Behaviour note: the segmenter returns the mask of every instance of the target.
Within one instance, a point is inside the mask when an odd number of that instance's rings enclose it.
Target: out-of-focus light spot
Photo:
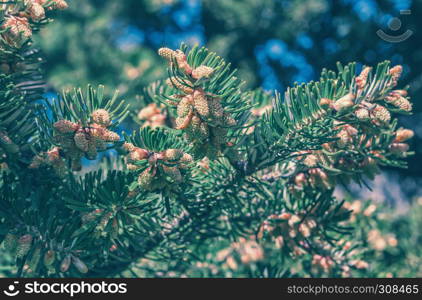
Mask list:
[[[344,37],[349,33],[351,28],[350,24],[340,24],[337,28],[337,33],[339,37]]]
[[[343,3],[352,5],[352,8],[355,13],[362,21],[366,21],[375,16],[376,16],[378,10],[378,6],[376,2],[373,0],[342,0]]]
[[[386,28],[388,24],[393,17],[391,14],[383,14],[376,18],[376,23],[381,26]]]
[[[266,45],[265,49],[270,57],[273,59],[278,59],[285,51],[285,47],[286,49],[285,43],[279,40],[272,39],[267,42]]]
[[[177,11],[173,14],[173,18],[176,23],[179,26],[183,28],[185,28],[192,24],[190,23],[192,22],[191,17],[186,11],[180,10],[181,11]]]
[[[201,6],[201,1],[199,0],[183,0],[182,2],[184,3],[186,7],[193,9],[199,9]]]
[[[296,40],[299,46],[301,46],[303,48],[308,49],[312,48],[314,43],[313,42],[311,38],[307,35],[305,34],[301,34],[297,36]]]
[[[395,9],[399,11],[399,10],[403,10],[411,8],[412,0],[391,0],[393,3]]]
[[[276,62],[283,67],[296,70],[291,76],[288,82],[290,83],[307,81],[312,79],[314,75],[314,71],[311,65],[306,60],[304,56],[299,52],[288,49],[287,45],[283,41],[276,39],[272,39],[263,45],[259,46],[255,49],[255,54],[260,67],[259,72],[263,82],[262,87],[266,90],[274,90],[283,91],[284,86],[280,83],[281,81],[271,64]]]
[[[323,44],[324,48],[327,53],[328,54],[332,54],[338,51],[339,50],[339,46],[337,42],[334,39],[328,38],[324,40]]]
[[[127,26],[122,34],[116,39],[116,43],[119,47],[123,49],[127,49],[133,47],[135,47],[143,43],[145,39],[145,33],[138,28],[134,26]]]
[[[182,42],[192,46],[196,44],[205,44],[206,40],[205,41],[204,29],[201,22],[201,14],[202,4],[200,0],[180,0],[176,6],[171,6],[178,10],[170,9],[165,13],[170,16],[175,23],[160,30],[149,30],[147,36],[148,42],[158,48],[159,47],[165,46],[173,48],[178,48]]]

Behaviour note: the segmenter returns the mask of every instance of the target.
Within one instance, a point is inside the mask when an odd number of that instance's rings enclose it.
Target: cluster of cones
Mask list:
[[[130,143],[126,143],[122,146],[128,153],[126,156],[127,169],[134,171],[140,171],[138,178],[138,183],[141,188],[151,191],[164,188],[174,184],[183,182],[183,174],[190,167],[193,160],[192,156],[179,149],[169,149],[159,152],[153,152],[137,147]]]
[[[392,133],[390,146],[386,149],[379,148],[381,129],[387,128],[391,120],[390,109],[394,108],[405,112],[411,111],[412,106],[407,98],[405,90],[393,90],[385,96],[369,94],[366,99],[358,104],[355,103],[356,96],[350,93],[335,101],[323,97],[320,101],[321,106],[328,110],[339,112],[340,117],[333,123],[338,133],[335,141],[323,144],[323,150],[305,151],[298,152],[296,158],[299,163],[301,171],[295,174],[292,180],[291,190],[294,194],[308,187],[313,188],[328,189],[333,188],[336,182],[346,183],[358,179],[361,173],[372,180],[379,171],[378,162],[391,157],[405,157],[410,146],[405,142],[414,136],[413,130],[400,128]],[[355,80],[358,96],[368,85],[368,75],[371,69],[367,66]],[[402,71],[401,66],[395,66],[389,70],[390,78],[389,84],[391,89],[395,87]],[[353,153],[361,153],[360,149],[366,149],[368,156],[355,156]]]
[[[45,267],[49,270],[55,272],[54,267],[57,257],[55,250],[43,250],[41,246],[36,244],[35,238],[30,234],[18,235],[10,232],[6,235],[3,243],[6,250],[14,254],[18,258],[23,259],[27,254],[31,256],[27,258],[24,270],[28,273],[34,271],[37,267],[40,261],[42,261]],[[60,272],[66,272],[72,263],[79,272],[85,273],[89,270],[84,262],[74,254],[67,254],[60,263]],[[34,247],[34,251],[30,251],[32,247]]]
[[[236,121],[232,118],[230,114],[224,111],[220,98],[209,94],[200,87],[195,84],[208,79],[214,74],[214,69],[204,65],[194,68],[189,65],[185,54],[179,50],[174,51],[168,48],[162,48],[158,50],[159,55],[167,59],[172,66],[177,61],[177,66],[186,76],[187,78],[171,77],[165,82],[171,87],[176,89],[181,93],[170,96],[173,99],[168,101],[169,104],[175,106],[177,109],[176,128],[184,131],[188,140],[193,144],[195,151],[198,156],[207,156],[213,159],[221,150],[223,145],[227,144],[227,135],[229,127],[236,125]]]
[[[317,229],[317,224],[314,217],[302,215],[297,215],[285,212],[278,215],[275,214],[268,217],[262,224],[258,233],[258,239],[269,239],[273,241],[276,247],[280,249],[284,248],[296,255],[301,255],[305,253],[302,247],[304,244],[306,239],[310,237]]]
[[[120,141],[120,136],[107,128],[111,125],[111,121],[109,113],[103,109],[98,109],[93,112],[91,116],[91,123],[85,127],[78,123],[72,122],[68,120],[60,120],[54,123],[54,142],[59,145],[46,152],[35,156],[29,168],[37,168],[44,164],[52,166],[58,175],[62,176],[66,173],[67,169],[66,159],[70,159],[71,163],[71,167],[73,171],[80,171],[82,167],[81,162],[82,157],[92,160],[96,159],[98,151],[103,151],[107,150],[107,144]]]
[[[311,262],[312,272],[318,275],[330,275],[333,269],[336,268],[340,270],[345,277],[350,276],[351,268],[358,269],[368,268],[368,264],[364,261],[356,258],[359,253],[353,250],[352,243],[343,239],[339,240],[334,244],[328,243],[320,238],[316,238],[321,231],[318,227],[317,219],[314,212],[309,213],[293,214],[285,212],[278,215],[270,215],[262,224],[257,236],[259,240],[271,241],[277,249],[282,249],[290,253],[295,256],[301,256],[309,252],[314,252]],[[340,214],[344,213],[343,208],[335,214]],[[310,246],[310,240],[314,242]]]
[[[32,37],[32,33],[31,22],[39,22],[45,18],[45,10],[66,9],[69,5],[63,0],[28,0],[20,3],[12,4],[3,4],[3,10],[6,10],[5,20],[1,28],[7,30],[2,35],[3,39],[12,47],[19,48],[29,39]]]

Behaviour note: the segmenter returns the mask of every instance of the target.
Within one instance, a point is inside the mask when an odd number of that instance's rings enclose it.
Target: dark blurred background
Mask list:
[[[74,86],[84,86],[88,83],[106,85],[110,91],[118,88],[124,97],[132,103],[135,111],[142,106],[141,93],[146,85],[165,76],[165,64],[156,54],[156,50],[163,46],[177,48],[181,43],[205,45],[232,63],[250,88],[262,87],[266,90],[277,90],[282,92],[293,83],[316,80],[322,68],[334,69],[337,61],[344,63],[355,61],[360,64],[373,65],[384,60],[391,60],[393,64],[403,64],[404,70],[400,86],[410,85],[410,92],[414,105],[414,115],[400,118],[400,125],[415,130],[412,149],[417,153],[409,159],[409,168],[405,170],[387,170],[375,180],[372,192],[355,188],[351,189],[361,197],[400,203],[405,206],[408,199],[422,194],[422,106],[419,100],[422,96],[422,0],[246,0],[69,0],[70,9],[59,14],[53,23],[43,30],[36,41],[48,59],[45,67],[50,96],[64,88]]]

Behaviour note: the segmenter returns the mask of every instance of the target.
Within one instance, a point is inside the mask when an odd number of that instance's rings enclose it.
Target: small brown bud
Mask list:
[[[30,16],[33,21],[39,21],[45,18],[45,11],[42,5],[41,4],[34,1],[32,2],[30,2],[28,9]]]
[[[187,167],[187,165],[191,164],[193,161],[193,159],[191,155],[186,153],[185,152],[181,158],[180,157],[179,163],[179,167],[182,169],[186,169]]]
[[[359,89],[363,89],[365,86],[367,82],[367,79],[369,74],[372,69],[371,67],[365,67],[362,71],[358,77],[356,77],[356,84],[358,88]]]
[[[376,209],[376,205],[372,204],[368,206],[363,212],[363,214],[367,217],[371,216],[375,211]]]
[[[192,69],[188,63],[187,62],[187,58],[185,54],[180,50],[176,50],[175,53],[175,57],[179,68],[183,70],[185,73],[186,74],[190,75],[192,73]]]
[[[282,213],[278,216],[279,219],[284,220],[288,220],[293,216],[289,213],[286,212]]]
[[[310,237],[311,235],[311,231],[309,227],[304,223],[302,223],[300,224],[298,229],[301,234],[306,238]]]
[[[396,142],[400,143],[406,141],[410,139],[414,136],[414,132],[413,130],[400,128],[401,129],[397,130],[395,140],[394,138],[394,142]]]
[[[354,95],[351,93],[350,93],[346,95],[334,102],[333,107],[336,111],[342,111],[346,109],[350,108],[355,105],[354,104],[355,95]]]
[[[125,142],[122,147],[125,150],[129,152],[133,152],[131,151],[135,150],[136,147],[131,143],[129,143]]]
[[[303,164],[307,166],[308,167],[313,167],[317,165],[319,160],[317,156],[313,154],[308,154],[310,155],[306,155],[305,159],[303,160]]]
[[[207,66],[201,65],[193,70],[192,73],[192,77],[196,79],[207,78],[208,78],[213,74],[214,70],[213,68]]]
[[[369,120],[370,118],[370,114],[368,110],[369,109],[363,108],[358,108],[355,112],[356,117],[360,120],[363,121]]]
[[[391,120],[391,116],[390,113],[385,107],[378,104],[377,103],[372,111],[372,114],[376,121],[380,121],[382,123],[387,123]]]
[[[184,97],[183,97],[177,106],[177,116],[182,118],[185,117],[191,112],[193,103],[193,95],[188,95]]]
[[[161,112],[160,107],[159,109],[155,103],[151,103],[139,111],[138,116],[139,119],[142,120],[148,120],[152,117],[157,114],[160,114]]]
[[[88,272],[88,268],[84,262],[77,257],[76,256],[72,256],[72,260],[73,264],[80,273],[84,274]]]
[[[298,223],[302,220],[301,219],[298,215],[291,215],[291,216],[288,221],[289,226],[292,227],[297,223]]]
[[[331,106],[333,103],[333,101],[327,98],[321,98],[319,103],[321,107],[326,108],[331,107]]]
[[[294,181],[295,179],[295,183],[298,187],[302,188],[303,186],[306,182],[306,177],[304,173],[300,173],[296,175]]]
[[[86,152],[88,151],[89,147],[89,139],[86,133],[82,130],[78,130],[78,131],[74,136],[74,140],[75,144],[81,151]]]
[[[236,120],[228,113],[224,112],[223,115],[223,125],[228,126],[235,126],[236,124]]]
[[[54,129],[61,133],[65,134],[68,133],[72,133],[79,129],[79,125],[76,123],[66,120],[63,119],[58,121],[53,124]]]
[[[138,177],[138,184],[143,188],[147,190],[151,190],[152,188],[151,184],[154,178],[154,174],[155,173],[151,172],[151,168],[148,168],[142,172]]]
[[[177,161],[182,158],[182,157],[184,153],[182,150],[178,149],[168,149],[163,152],[164,158],[164,159],[172,161]]]
[[[120,140],[120,136],[116,133],[112,131],[105,129],[102,131],[102,135],[100,137],[103,141],[110,142],[116,142]]]
[[[91,116],[94,123],[106,127],[110,126],[111,122],[109,113],[104,109],[98,109],[93,112]]]
[[[144,126],[148,125],[154,128],[155,127],[164,126],[166,122],[166,118],[167,118],[165,114],[156,114],[152,116],[149,121],[145,122]]]
[[[4,38],[9,44],[9,45],[14,47],[19,48],[29,39],[31,38],[32,34],[32,30],[30,26],[27,18],[23,17],[9,16],[11,17],[6,17],[4,22],[2,28],[8,30],[2,34]]]
[[[394,105],[398,108],[403,111],[408,112],[412,111],[412,105],[409,100],[403,97],[399,97],[393,104]]]
[[[60,270],[62,273],[67,272],[70,266],[71,262],[71,257],[72,256],[68,255],[62,260],[60,267]]]
[[[192,110],[191,110],[186,117],[177,117],[176,120],[176,129],[184,129],[188,128],[191,124],[193,119],[194,119],[194,114]]]
[[[397,65],[395,66],[389,70],[389,73],[392,77],[393,82],[396,84],[402,73],[403,69],[401,65]]]
[[[171,61],[175,56],[176,52],[173,50],[169,48],[165,47],[158,49],[158,54],[162,57],[171,62]]]
[[[139,148],[136,148],[130,152],[128,156],[128,161],[133,162],[139,161],[142,160],[147,159],[149,155],[149,153],[147,150]]]
[[[202,117],[208,117],[210,113],[207,97],[205,95],[203,91],[195,91],[193,95],[193,103],[196,110]]]
[[[60,148],[58,147],[54,147],[46,153],[46,157],[47,161],[49,164],[53,164],[60,160],[61,159],[60,152]]]
[[[53,6],[52,6],[54,9],[63,10],[68,8],[68,5],[66,1],[62,0],[53,0],[52,3],[53,1]]]

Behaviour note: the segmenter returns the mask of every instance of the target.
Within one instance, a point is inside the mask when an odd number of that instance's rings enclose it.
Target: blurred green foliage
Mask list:
[[[165,66],[155,52],[161,46],[177,47],[181,40],[191,44],[197,42],[205,44],[239,69],[239,76],[252,87],[277,88],[282,90],[295,81],[313,80],[322,68],[334,69],[336,61],[357,61],[363,64],[372,64],[387,59],[404,66],[403,84],[409,84],[412,99],[422,98],[422,50],[420,46],[422,20],[417,16],[422,10],[422,0],[403,1],[403,9],[410,9],[413,13],[401,17],[403,24],[401,32],[408,29],[414,32],[408,40],[395,44],[385,42],[376,35],[378,28],[387,31],[388,21],[394,16],[399,16],[399,1],[366,1],[373,5],[365,8],[361,1],[295,0],[290,1],[256,0],[205,0],[201,1],[151,0],[130,0],[122,1],[100,0],[72,0],[68,10],[60,13],[60,17],[41,31],[36,41],[47,61],[45,65],[46,80],[52,93],[71,86],[83,86],[87,83],[104,84],[111,90],[117,87],[132,104],[133,116],[145,103],[143,89],[150,83],[165,76]],[[370,263],[370,269],[352,271],[353,276],[395,277],[422,277],[422,232],[422,206],[420,198],[412,200],[408,214],[397,214],[395,210],[381,203],[372,215],[365,215],[364,211],[370,206],[370,202],[361,202],[361,214],[355,214],[352,222],[356,229],[349,237],[354,242],[368,247],[364,254],[364,260]],[[422,124],[418,121],[422,107],[416,100],[414,106],[415,115],[400,118],[403,125],[415,129],[416,135],[412,148],[417,153],[409,162],[409,169],[400,171],[403,190],[410,196],[420,192],[418,185],[422,172]],[[148,273],[147,262],[141,261],[127,276],[181,276],[171,272],[172,266],[163,266],[163,274]],[[305,270],[307,266],[297,266],[287,272],[294,276],[303,276],[313,274]],[[213,276],[201,267],[184,272],[192,276]],[[9,258],[4,255],[0,258],[4,276],[9,276]],[[238,270],[232,273],[233,277],[251,276],[250,270]],[[413,185],[407,186],[402,182],[410,178]],[[128,127],[139,126],[135,122]],[[222,248],[228,245],[213,245]],[[368,240],[370,233],[373,238]]]

